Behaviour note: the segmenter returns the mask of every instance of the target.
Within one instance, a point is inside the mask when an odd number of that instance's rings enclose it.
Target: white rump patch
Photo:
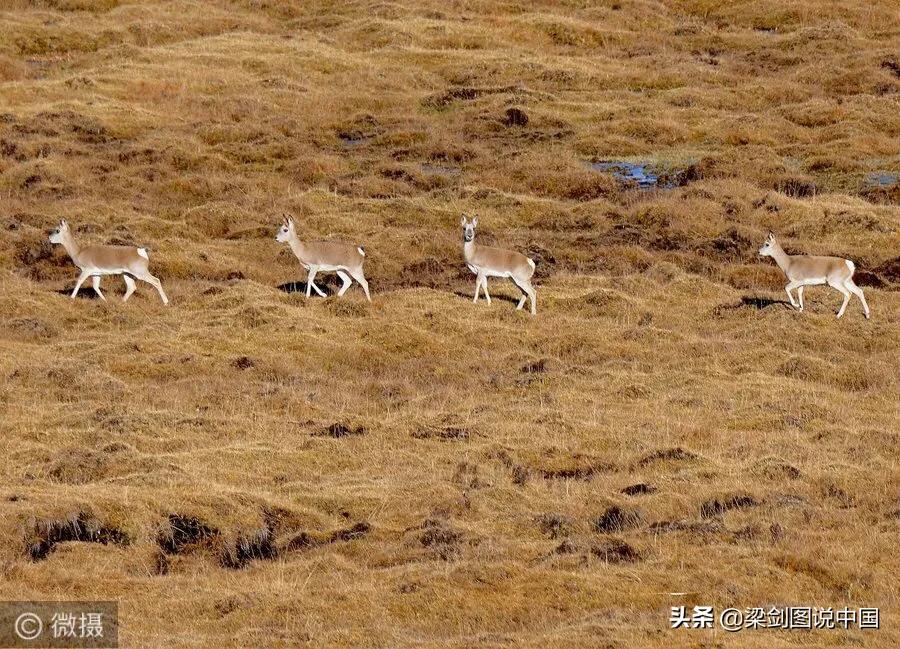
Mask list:
[[[528,258],[527,259],[528,263],[530,264],[533,270],[536,268],[536,264],[535,263],[532,259]]]
[[[144,248],[139,248],[138,247],[137,252],[140,256],[145,258],[145,259],[149,260],[149,256],[147,250]]]
[[[850,272],[853,273],[855,270],[855,264],[850,260],[844,260],[847,265]]]
[[[358,247],[357,249],[360,254],[360,255],[365,256],[365,252],[363,248],[362,247]]]

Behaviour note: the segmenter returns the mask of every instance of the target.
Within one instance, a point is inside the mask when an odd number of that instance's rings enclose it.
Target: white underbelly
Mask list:
[[[82,271],[90,276],[113,275],[123,274],[124,273],[129,272],[127,269],[117,268],[112,269],[94,268],[83,268]]]
[[[349,272],[347,267],[343,266],[329,265],[323,265],[319,264],[321,265],[316,265],[317,272],[326,272],[345,271]],[[301,261],[301,265],[305,270],[309,271],[312,265]]]
[[[501,271],[482,268],[469,264],[467,264],[468,268],[477,275],[479,273],[484,275],[487,277],[492,277],[507,278],[511,277],[511,273],[507,271]]]

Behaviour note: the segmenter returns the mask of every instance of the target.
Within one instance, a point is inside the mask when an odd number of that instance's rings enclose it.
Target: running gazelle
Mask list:
[[[281,243],[287,243],[304,268],[308,271],[306,297],[310,297],[311,289],[324,298],[325,293],[313,282],[318,271],[335,271],[344,283],[336,295],[342,296],[352,283],[351,278],[359,283],[365,293],[367,300],[371,302],[368,284],[363,271],[365,252],[362,247],[336,242],[302,242],[296,232],[295,223],[291,217],[284,215],[282,225],[276,235],[276,240]]]
[[[476,276],[475,296],[473,302],[477,302],[481,288],[490,306],[491,300],[487,286],[487,277],[510,278],[523,293],[516,309],[523,309],[526,299],[530,299],[530,310],[532,315],[536,314],[536,293],[530,282],[536,267],[533,260],[518,252],[494,247],[476,245],[474,241],[478,220],[475,216],[470,223],[463,214],[461,224],[463,231],[463,252],[466,265]]]
[[[159,280],[149,272],[149,255],[147,249],[128,246],[108,245],[95,245],[79,246],[75,240],[67,222],[63,219],[49,237],[51,243],[62,245],[74,263],[81,271],[71,295],[74,299],[86,278],[91,277],[94,291],[102,300],[106,299],[100,289],[100,283],[102,275],[122,275],[126,285],[126,291],[122,300],[126,302],[136,288],[133,277],[146,282],[155,287],[163,303],[168,305],[168,299]]]
[[[857,296],[862,304],[866,319],[870,317],[870,312],[862,290],[852,280],[856,265],[852,261],[842,258],[826,256],[794,255],[787,255],[775,238],[774,234],[770,232],[759,251],[759,255],[772,257],[789,280],[785,289],[792,305],[803,312],[803,290],[805,286],[827,284],[838,291],[843,295],[843,302],[837,314],[837,318],[841,318],[849,301],[851,293]],[[793,299],[792,289],[798,289],[799,304]]]

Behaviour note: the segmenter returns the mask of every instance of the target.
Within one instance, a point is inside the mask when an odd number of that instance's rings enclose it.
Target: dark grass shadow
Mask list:
[[[874,272],[861,269],[857,269],[853,276],[853,279],[856,284],[861,287],[868,287],[881,289],[890,288],[888,282],[884,280],[881,276]]]

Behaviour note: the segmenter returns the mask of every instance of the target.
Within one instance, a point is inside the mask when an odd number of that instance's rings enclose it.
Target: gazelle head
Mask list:
[[[466,218],[464,214],[461,219],[461,225],[463,229],[463,238],[464,242],[470,242],[474,241],[475,235],[475,229],[478,223],[477,217],[474,217],[470,223]]]
[[[68,235],[70,230],[67,221],[61,220],[59,224],[54,231],[50,234],[49,239],[50,243],[59,244],[63,243],[64,237]]]
[[[293,219],[287,215],[283,215],[283,221],[281,226],[276,234],[276,241],[283,243],[287,242],[295,232],[295,228]]]
[[[769,232],[767,237],[763,244],[760,248],[758,252],[759,256],[772,256],[776,242],[774,233]]]

